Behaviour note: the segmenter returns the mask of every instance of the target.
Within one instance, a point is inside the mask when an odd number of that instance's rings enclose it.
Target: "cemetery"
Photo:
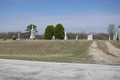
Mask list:
[[[0,80],[120,80],[120,0],[0,0],[1,5],[0,6],[0,63]]]
[[[67,32],[63,32],[64,37],[65,38],[61,37],[62,39],[59,38],[59,35],[56,39],[56,34],[52,35],[51,38],[47,39],[40,39],[40,40],[36,38],[35,33],[34,26],[31,26],[31,28],[30,35],[28,37],[30,38],[26,38],[25,35],[26,35],[25,33],[21,33],[19,32],[17,36],[13,35],[12,39],[3,38],[0,42],[0,43],[2,47],[0,47],[0,58],[14,59],[31,60],[49,61],[62,62],[79,62],[92,63],[96,63],[92,59],[90,55],[92,55],[91,52],[88,53],[89,49],[92,48],[92,49],[95,48],[90,46],[93,44],[98,46],[98,49],[102,50],[104,52],[108,55],[110,55],[114,57],[118,57],[117,53],[113,54],[109,52],[108,54],[109,48],[107,50],[106,46],[107,42],[103,40],[104,41],[96,40],[95,39],[93,34],[86,34],[84,39],[80,38],[82,37],[77,34],[75,35],[74,39],[68,39],[70,38]],[[112,44],[116,46],[116,47],[120,49],[120,43],[118,43],[119,38],[120,30],[120,25],[118,28],[118,33],[113,34],[113,41],[109,35],[108,41]],[[118,64],[119,62],[118,63],[116,62],[115,64]],[[113,63],[112,60],[111,62]],[[108,45],[110,45],[109,43]],[[108,63],[107,61],[106,63]],[[118,51],[119,53],[119,50]]]

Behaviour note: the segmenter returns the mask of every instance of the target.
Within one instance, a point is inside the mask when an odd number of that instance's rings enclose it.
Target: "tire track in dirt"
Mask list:
[[[106,45],[106,42],[105,43],[103,43],[104,45],[103,45],[103,49],[107,51],[104,51],[98,48],[97,42],[95,41],[91,44],[91,46],[89,47],[89,55],[91,55],[92,56],[92,60],[94,60],[94,62],[93,63],[97,63],[97,64],[120,64],[120,57],[117,54],[112,54],[111,51],[109,51],[109,48],[106,47],[109,47],[109,45]],[[108,53],[105,52],[108,52]],[[108,53],[110,53],[108,54]],[[101,44],[100,44],[101,45]],[[106,46],[105,45],[106,45]],[[114,55],[114,56],[113,55]],[[117,57],[116,56],[117,56]]]
[[[105,41],[105,43],[108,48],[108,52],[109,52],[115,55],[116,57],[117,55],[120,59],[120,49],[119,49],[112,45],[109,41]]]
[[[101,40],[98,40],[97,43],[98,48],[108,55],[110,55],[114,57],[119,57],[115,55],[108,51],[108,47],[110,47],[106,45],[105,41]]]

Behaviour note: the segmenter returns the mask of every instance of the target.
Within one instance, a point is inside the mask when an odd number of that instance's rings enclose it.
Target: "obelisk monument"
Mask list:
[[[68,38],[66,34],[66,31],[65,34],[64,40],[67,40]]]

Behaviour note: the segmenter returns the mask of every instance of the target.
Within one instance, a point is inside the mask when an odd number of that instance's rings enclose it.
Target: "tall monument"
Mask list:
[[[34,32],[35,34],[33,27],[34,26],[32,26],[30,38],[30,40],[34,40],[35,39]]]
[[[76,37],[76,40],[78,40],[78,34]]]
[[[67,40],[68,38],[66,34],[66,33],[65,31],[65,36],[64,40]]]

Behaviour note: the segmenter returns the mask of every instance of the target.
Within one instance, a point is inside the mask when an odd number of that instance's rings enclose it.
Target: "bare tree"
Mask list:
[[[112,40],[113,36],[113,35],[115,32],[116,31],[115,26],[114,24],[110,24],[108,27],[108,34],[111,38]]]
[[[76,34],[74,33],[67,33],[68,40],[69,39],[75,39],[76,38]]]
[[[81,31],[78,36],[79,36],[79,39],[86,39],[87,37],[86,32],[85,31]]]

